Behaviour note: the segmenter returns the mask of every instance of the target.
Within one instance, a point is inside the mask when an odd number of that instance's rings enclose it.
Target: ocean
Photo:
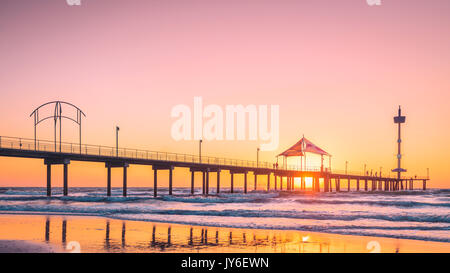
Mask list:
[[[106,188],[69,188],[69,196],[63,197],[61,188],[53,188],[53,197],[47,198],[45,188],[10,188],[0,188],[0,213],[22,213],[103,216],[117,219],[236,228],[294,230],[395,238],[445,242],[450,242],[450,189],[438,189],[390,192],[351,192],[329,193],[262,191],[252,191],[247,194],[240,192],[230,194],[226,189],[219,195],[201,196],[201,189],[197,188],[194,196],[190,196],[190,188],[174,188],[173,195],[169,197],[167,188],[158,189],[159,197],[153,198],[153,188],[128,188],[128,197],[122,197],[122,188],[113,188],[111,197],[106,197]]]

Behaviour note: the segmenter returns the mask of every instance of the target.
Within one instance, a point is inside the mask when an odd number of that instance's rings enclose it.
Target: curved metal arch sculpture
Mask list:
[[[61,138],[62,120],[64,118],[73,121],[79,125],[79,143],[80,147],[79,148],[81,154],[81,142],[82,116],[86,117],[83,111],[78,107],[70,103],[62,101],[52,101],[43,104],[36,108],[29,116],[34,116],[34,145],[36,150],[37,135],[36,130],[37,125],[43,121],[53,118],[54,120],[54,140],[55,152],[57,152],[57,123],[59,119],[59,152],[63,152],[61,151],[62,143]],[[53,115],[47,116],[43,118],[39,118],[39,111],[41,108],[51,104],[55,104]],[[62,111],[63,105],[66,105],[76,109],[77,114],[77,118],[75,119],[71,117],[62,115]]]

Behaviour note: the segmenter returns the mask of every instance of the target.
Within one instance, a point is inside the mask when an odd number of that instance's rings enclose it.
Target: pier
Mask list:
[[[69,166],[72,161],[105,163],[106,175],[106,195],[111,197],[111,168],[119,168],[123,170],[123,196],[127,197],[127,170],[130,165],[142,165],[151,166],[153,173],[153,197],[158,197],[158,172],[169,172],[169,196],[173,193],[173,172],[180,168],[188,168],[191,173],[191,194],[194,194],[195,182],[195,173],[202,173],[202,195],[219,194],[221,190],[221,172],[225,171],[230,173],[230,192],[234,194],[234,175],[244,175],[244,194],[249,192],[248,174],[252,174],[254,179],[253,191],[257,189],[259,178],[267,181],[267,191],[306,191],[306,179],[312,179],[312,185],[310,189],[314,192],[331,192],[350,191],[352,183],[357,191],[394,191],[419,189],[426,190],[429,177],[401,177],[400,173],[407,170],[400,169],[400,159],[398,164],[399,168],[394,170],[398,174],[395,178],[388,176],[374,175],[365,171],[361,173],[342,171],[334,171],[330,168],[323,168],[323,156],[328,154],[304,138],[281,155],[286,156],[303,156],[310,146],[313,152],[322,155],[322,166],[315,168],[304,166],[290,166],[286,164],[280,165],[274,163],[204,156],[173,153],[124,148],[96,145],[82,144],[81,131],[81,118],[86,115],[77,107],[72,104],[60,101],[55,101],[44,104],[35,109],[30,116],[34,117],[34,139],[0,136],[0,156],[35,159],[41,159],[46,167],[47,173],[46,180],[47,196],[52,196],[52,167],[60,164],[63,168],[63,196],[69,195],[69,185],[68,176]],[[61,122],[63,118],[71,120],[79,125],[79,143],[67,143],[61,141]],[[41,122],[48,119],[54,119],[54,141],[38,140],[36,133],[36,126]],[[46,106],[54,106],[54,114],[40,119],[39,110]],[[76,118],[65,117],[62,113],[63,106],[74,108],[77,114]],[[214,187],[210,180],[211,173],[216,173],[216,182]],[[59,141],[57,141],[57,128],[59,120]],[[118,137],[119,128],[116,126],[116,137]],[[296,187],[295,180],[299,181],[300,187]],[[399,158],[400,154],[400,135],[399,137]],[[404,116],[400,121],[404,123]]]
[[[312,192],[331,192],[350,191],[352,183],[358,191],[391,191],[421,189],[426,190],[426,185],[429,177],[396,178],[383,176],[377,176],[361,173],[341,172],[318,168],[300,168],[296,166],[282,166],[278,168],[273,163],[203,156],[162,152],[134,149],[119,148],[117,154],[115,147],[100,146],[70,143],[63,143],[54,150],[54,142],[37,140],[35,147],[33,139],[0,136],[0,156],[36,159],[42,159],[47,170],[46,184],[47,190],[47,196],[51,196],[53,167],[60,164],[63,168],[63,195],[67,196],[69,192],[69,185],[68,176],[69,166],[72,161],[95,162],[105,163],[106,173],[106,188],[105,192],[107,196],[111,196],[111,168],[119,168],[123,170],[123,196],[127,196],[127,168],[131,165],[144,165],[151,166],[154,178],[153,191],[153,196],[158,197],[158,172],[169,172],[169,194],[172,195],[173,183],[173,172],[179,168],[188,168],[191,173],[191,194],[194,194],[195,180],[193,175],[197,172],[202,173],[202,193],[206,195],[220,193],[221,188],[221,172],[226,171],[230,173],[231,182],[230,192],[234,192],[234,175],[244,175],[244,194],[249,191],[248,175],[252,174],[254,178],[253,190],[257,189],[258,181],[267,180],[267,190],[288,191],[306,190],[305,181],[307,177],[312,178]],[[210,190],[212,185],[210,178],[210,173],[216,173],[215,191]],[[294,179],[301,179],[300,187],[295,188]],[[345,189],[340,185],[346,185]]]

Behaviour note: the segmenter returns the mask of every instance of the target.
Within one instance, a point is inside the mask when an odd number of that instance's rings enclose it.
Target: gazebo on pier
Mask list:
[[[287,168],[287,157],[300,157],[300,164],[299,171],[307,171],[309,170],[306,164],[306,157],[307,153],[315,154],[321,156],[321,164],[320,171],[324,172],[325,171],[331,171],[331,154],[330,154],[307,139],[303,136],[299,141],[289,148],[283,152],[277,155],[277,161],[280,156],[283,158],[283,168]],[[328,168],[324,168],[323,160],[324,162],[324,156],[327,156],[329,159],[329,164]],[[317,169],[313,171],[318,171]],[[303,163],[304,160],[304,165]]]
[[[300,157],[300,165],[298,169],[300,171],[320,171],[317,169],[313,169],[307,166],[306,161],[306,157],[307,153],[319,155],[321,156],[321,161],[320,172],[331,172],[331,154],[330,154],[307,139],[303,136],[299,141],[289,148],[283,152],[277,155],[277,163],[278,161],[278,157],[283,157],[283,163],[282,168],[287,170],[287,158],[292,157]],[[327,156],[329,159],[329,163],[328,168],[324,168],[324,156]],[[301,188],[305,190],[305,184],[304,177],[302,177],[301,182]]]

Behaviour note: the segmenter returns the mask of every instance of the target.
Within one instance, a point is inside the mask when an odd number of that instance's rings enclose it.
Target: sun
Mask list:
[[[312,177],[305,177],[305,185],[306,189],[311,188],[312,188],[312,185],[313,181]],[[295,188],[300,189],[301,185],[301,178],[295,178],[294,180]]]

